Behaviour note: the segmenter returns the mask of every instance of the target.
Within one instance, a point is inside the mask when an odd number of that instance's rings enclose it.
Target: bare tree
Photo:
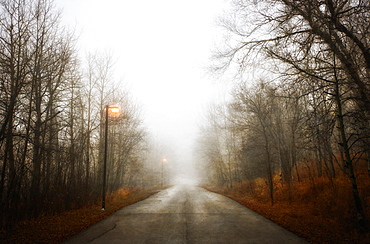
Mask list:
[[[332,144],[334,138],[331,134],[338,134],[341,147],[344,153],[344,164],[349,170],[348,174],[352,185],[352,191],[360,224],[364,227],[363,212],[358,193],[356,178],[352,169],[354,160],[350,156],[363,150],[368,153],[368,140],[370,105],[369,91],[370,87],[369,72],[370,55],[369,50],[369,14],[370,6],[368,1],[348,1],[344,0],[332,1],[293,1],[289,0],[273,1],[259,1],[239,0],[234,1],[233,18],[224,19],[223,24],[232,35],[225,49],[215,55],[221,61],[215,70],[223,70],[235,64],[242,73],[251,62],[258,62],[258,57],[268,58],[274,61],[280,75],[277,79],[283,83],[295,86],[311,87],[300,99],[306,96],[307,110],[312,112],[308,121],[322,123],[313,135],[318,153],[318,170],[322,170],[320,164],[322,159],[332,177],[335,177]],[[289,154],[285,147],[288,141],[293,144],[289,147],[295,150],[295,138],[291,137],[287,142],[286,130],[276,127],[275,139],[277,139],[281,162],[292,162],[283,164],[290,167],[283,170],[287,173],[292,165],[296,164],[296,154],[293,150]],[[334,125],[333,113],[337,117],[338,131],[333,131]],[[297,131],[291,126],[292,131],[291,135],[295,136]],[[363,127],[357,126],[351,121],[355,121]],[[294,105],[291,100],[288,104]],[[310,82],[314,84],[306,86]],[[356,148],[362,141],[361,146]]]
[[[23,47],[29,45],[30,39],[29,35],[30,29],[30,23],[32,23],[32,15],[27,10],[27,6],[20,8],[19,6],[25,2],[21,1],[4,1],[1,5],[1,12],[0,33],[2,38],[0,39],[1,51],[1,87],[0,91],[1,99],[1,111],[0,118],[1,122],[0,133],[0,145],[2,158],[0,185],[0,198],[1,206],[4,206],[5,212],[8,212],[9,205],[5,198],[13,196],[11,189],[17,189],[16,185],[21,185],[20,181],[17,182],[16,173],[16,164],[14,142],[14,137],[17,117],[16,112],[20,105],[19,101],[22,94],[22,90],[28,85],[29,81],[27,78],[29,61],[31,53]],[[6,189],[8,189],[7,197],[5,194]],[[26,153],[27,148],[23,149]],[[24,21],[17,21],[20,19]]]
[[[111,75],[113,62],[111,56],[90,58],[87,78],[83,79],[83,73],[74,49],[75,41],[73,35],[64,29],[59,23],[60,14],[54,11],[54,6],[51,0],[8,0],[0,2],[0,96],[0,211],[5,214],[0,215],[0,228],[10,228],[14,223],[27,217],[35,217],[42,213],[55,212],[77,207],[89,201],[94,201],[99,194],[101,178],[99,156],[103,152],[99,144],[103,135],[98,129],[104,126],[101,116],[102,107],[108,104],[119,103],[125,111],[111,128],[111,153],[110,190],[117,189],[125,184],[138,185],[145,173],[141,170],[144,156],[146,135],[138,108],[131,103],[127,92],[121,92],[114,83]]]

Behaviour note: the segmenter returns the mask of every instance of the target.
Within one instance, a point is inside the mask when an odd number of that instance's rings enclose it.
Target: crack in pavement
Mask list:
[[[109,229],[102,233],[98,236],[95,237],[91,240],[86,243],[90,243],[97,239],[98,239],[108,233],[116,228],[117,226],[116,222],[115,222],[113,227],[110,229]]]

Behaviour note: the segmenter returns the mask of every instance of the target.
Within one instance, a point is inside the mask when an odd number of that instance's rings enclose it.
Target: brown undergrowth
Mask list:
[[[277,176],[274,179],[275,202],[272,206],[271,201],[269,196],[267,182],[263,179],[259,178],[252,181],[239,183],[230,188],[222,187],[207,187],[207,189],[220,193],[231,198],[254,211],[302,237],[312,243],[370,243],[370,233],[360,233],[357,223],[356,214],[350,182],[345,174],[339,173],[336,177],[332,179],[328,177],[308,177],[309,172],[305,172],[307,177],[303,174],[290,185],[283,184]],[[365,166],[360,168],[365,169],[357,173],[357,179],[362,200],[365,210],[365,215],[369,221],[370,215],[370,179]]]
[[[66,240],[90,226],[107,217],[118,210],[124,207],[145,199],[158,192],[158,188],[144,189],[137,188],[133,189],[127,189],[123,188],[107,196],[106,201],[106,210],[102,212],[100,203],[92,204],[83,208],[65,212],[51,216],[42,216],[35,220],[25,221],[19,224],[10,231],[4,231],[0,232],[0,243],[60,243]]]

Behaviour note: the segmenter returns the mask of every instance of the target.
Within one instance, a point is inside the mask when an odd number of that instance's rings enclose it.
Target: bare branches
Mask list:
[[[75,37],[59,24],[60,13],[55,12],[52,0],[2,0],[0,4],[0,148],[0,210],[3,214],[0,218],[0,228],[9,227],[22,219],[36,216],[44,212],[62,211],[95,200],[99,196],[101,165],[98,158],[102,151],[98,140],[104,135],[98,130],[105,125],[101,117],[101,108],[111,103],[119,103],[124,110],[123,115],[116,119],[110,128],[111,146],[109,176],[109,190],[117,189],[125,184],[137,185],[143,182],[144,173],[141,169],[144,152],[146,135],[140,116],[139,109],[131,103],[127,92],[122,92],[113,81],[112,72],[114,62],[112,54],[101,57],[91,58],[85,73],[75,51]]]
[[[332,156],[339,150],[344,153],[345,163],[352,186],[359,223],[363,226],[363,213],[358,191],[353,162],[351,155],[364,150],[368,153],[370,149],[367,145],[370,139],[369,121],[370,117],[370,80],[369,76],[370,46],[369,32],[370,28],[369,1],[333,0],[317,1],[307,0],[297,1],[291,0],[267,1],[238,0],[234,2],[233,16],[224,26],[230,37],[224,51],[218,53],[221,70],[236,68],[238,73],[243,73],[256,62],[265,62],[268,70],[277,69],[279,73],[278,77],[271,75],[278,85],[276,89],[269,90],[261,84],[252,91],[241,91],[233,95],[236,101],[230,106],[234,119],[230,122],[245,129],[239,132],[257,148],[271,148],[264,154],[277,158],[280,163],[282,175],[289,175],[289,169],[296,164],[300,149],[303,154],[309,155],[311,150],[317,154],[317,172],[321,177],[323,161],[330,177],[335,177],[335,170]],[[261,138],[266,138],[266,134],[269,139],[267,144],[259,145]],[[275,104],[274,110],[268,109]],[[259,135],[259,140],[252,136]],[[284,181],[289,182],[288,176]]]

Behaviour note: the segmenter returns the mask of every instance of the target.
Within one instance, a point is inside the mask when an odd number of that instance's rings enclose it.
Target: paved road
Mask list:
[[[288,231],[232,200],[218,194],[212,193],[196,186],[175,186],[158,193],[143,201],[124,208],[102,221],[75,236],[66,243],[157,243],[253,243],[284,244],[289,243],[302,244],[307,242]]]

